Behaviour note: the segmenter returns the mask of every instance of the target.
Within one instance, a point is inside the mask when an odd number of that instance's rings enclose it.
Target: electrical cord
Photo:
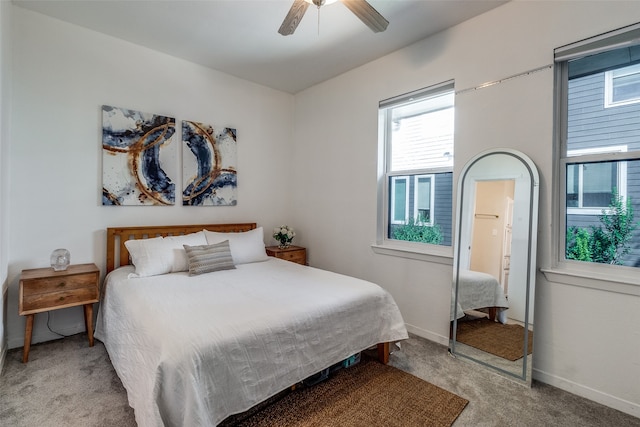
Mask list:
[[[69,337],[72,335],[65,335],[61,333],[55,331],[51,328],[50,323],[50,311],[47,311],[47,327],[49,331],[63,338]]]

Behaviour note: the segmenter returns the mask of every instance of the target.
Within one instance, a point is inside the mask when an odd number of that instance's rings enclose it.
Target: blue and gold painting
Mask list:
[[[103,182],[102,205],[175,205],[175,185],[171,179],[176,176],[177,153],[176,144],[172,144],[176,128],[174,118],[109,106],[102,106]]]
[[[183,180],[184,184],[183,199],[183,206],[232,206],[237,204],[237,177],[236,162],[237,156],[236,129],[225,127],[216,127],[202,123],[190,121],[182,121],[183,156]]]

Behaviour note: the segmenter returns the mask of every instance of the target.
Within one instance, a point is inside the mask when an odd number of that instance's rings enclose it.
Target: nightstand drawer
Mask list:
[[[293,251],[291,252],[284,252],[278,255],[278,258],[285,260],[304,264],[306,260],[305,252],[303,251]]]
[[[22,303],[22,311],[25,312],[36,310],[49,310],[57,307],[64,306],[84,304],[94,299],[97,303],[98,297],[98,291],[96,287],[91,287],[79,288],[62,291],[35,294],[31,295],[24,295]]]
[[[84,288],[95,288],[96,284],[96,277],[92,274],[81,275],[58,277],[50,277],[23,281],[23,293],[24,297],[46,293],[56,292]]]
[[[306,248],[298,246],[291,246],[287,248],[280,248],[277,246],[270,246],[266,248],[267,255],[288,261],[304,265],[306,265],[307,260],[306,253]]]
[[[21,276],[19,294],[19,315],[26,315],[54,309],[96,303],[99,299],[99,271],[95,264],[70,265],[67,270],[58,271],[48,268],[24,270]]]

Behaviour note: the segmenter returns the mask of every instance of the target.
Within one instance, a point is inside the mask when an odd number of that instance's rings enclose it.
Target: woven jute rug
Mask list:
[[[468,403],[465,399],[412,375],[400,370],[373,360],[363,358],[361,362],[354,366],[336,371],[325,381],[310,387],[305,387],[284,393],[271,400],[265,407],[232,417],[224,422],[224,426],[263,427],[361,427],[369,426],[400,427],[451,426]]]
[[[484,318],[468,321],[458,322],[456,337],[457,341],[511,361],[515,361],[523,357],[524,329],[522,326],[515,324],[503,324]],[[531,354],[533,345],[533,332],[529,330],[528,337],[528,354]]]

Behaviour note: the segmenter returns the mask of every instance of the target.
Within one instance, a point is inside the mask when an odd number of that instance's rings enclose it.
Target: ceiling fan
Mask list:
[[[374,32],[383,32],[387,27],[389,22],[365,0],[340,0],[343,4],[353,12],[358,18]],[[332,3],[337,0],[294,0],[293,4],[285,18],[278,32],[284,36],[293,34],[303,16],[310,4],[314,4],[319,8],[327,3]]]

